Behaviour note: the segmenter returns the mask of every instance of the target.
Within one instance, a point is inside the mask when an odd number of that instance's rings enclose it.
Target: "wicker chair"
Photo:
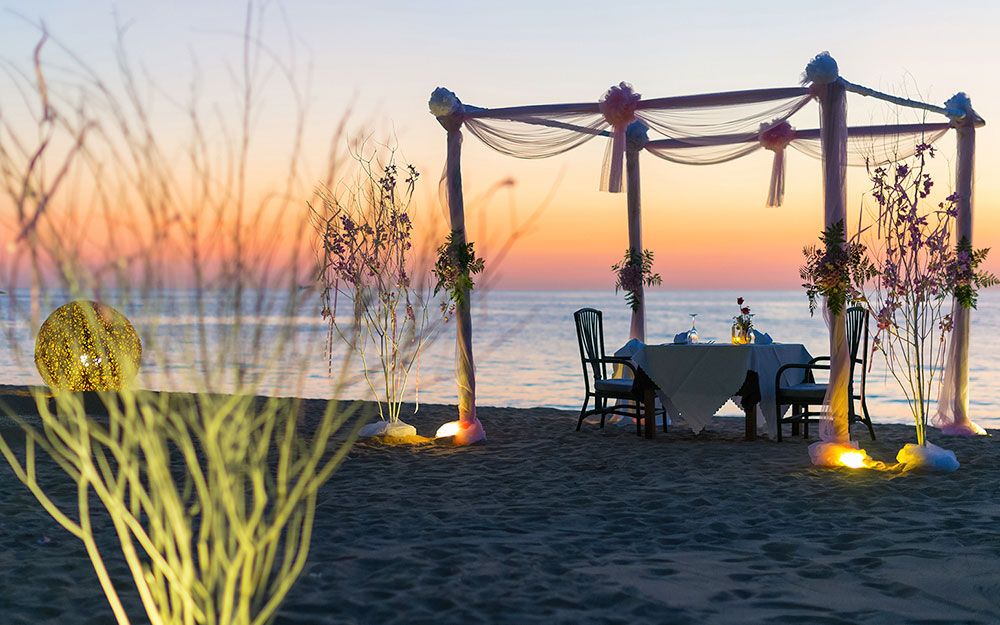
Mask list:
[[[575,322],[585,383],[585,398],[576,429],[579,431],[585,418],[599,413],[601,417],[600,427],[603,428],[607,414],[616,414],[636,419],[637,434],[642,435],[641,421],[645,418],[642,389],[635,384],[637,370],[628,358],[605,355],[602,312],[592,308],[583,308],[574,313]],[[615,379],[608,375],[608,366],[620,365],[630,370],[633,378]],[[594,409],[587,410],[592,397],[594,401]],[[630,400],[629,404],[617,404],[617,400]],[[667,418],[663,418],[663,429],[667,432]],[[662,407],[657,413],[664,414]]]
[[[777,440],[782,441],[782,424],[792,423],[792,435],[798,435],[801,424],[803,438],[808,436],[809,418],[820,418],[828,384],[815,382],[813,371],[820,370],[830,371],[830,356],[819,356],[804,364],[790,364],[780,367],[775,378],[775,391],[778,431]],[[849,427],[856,422],[866,425],[872,439],[876,440],[865,397],[868,356],[868,310],[862,306],[853,306],[846,311],[847,335],[851,368],[848,382],[849,406]],[[803,382],[789,386],[781,385],[781,375],[789,369],[804,369]],[[791,405],[789,415],[781,417],[781,405]],[[855,386],[856,365],[860,365],[860,385]],[[855,409],[856,400],[860,405],[860,412]],[[810,411],[810,406],[817,407]]]

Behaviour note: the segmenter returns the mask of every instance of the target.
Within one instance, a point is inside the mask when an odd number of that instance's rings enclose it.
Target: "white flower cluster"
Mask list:
[[[432,93],[428,103],[430,112],[436,117],[445,117],[459,111],[462,106],[461,102],[453,92],[443,87],[438,87]]]
[[[815,84],[827,84],[835,82],[839,77],[839,73],[837,63],[826,50],[817,55],[807,64],[803,82]]]
[[[965,113],[972,111],[971,100],[965,92],[958,92],[946,101],[944,107],[950,110],[961,111]]]

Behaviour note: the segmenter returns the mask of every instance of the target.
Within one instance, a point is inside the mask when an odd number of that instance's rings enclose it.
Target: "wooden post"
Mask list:
[[[956,127],[957,141],[956,188],[958,195],[958,214],[956,218],[956,242],[965,237],[971,245],[973,238],[973,191],[975,138],[974,114],[968,114]],[[953,405],[955,425],[967,425],[971,422],[968,412],[968,357],[971,310],[955,302],[953,312],[953,322],[952,337],[956,350]]]
[[[463,190],[461,174],[461,151],[462,139],[461,128],[463,121],[464,107],[454,94],[444,88],[438,88],[432,95],[429,104],[438,121],[447,132],[446,189],[453,244],[462,245],[467,244],[466,235]],[[472,340],[471,292],[466,288],[461,303],[456,303],[455,321],[456,327],[456,381],[458,388],[458,408],[459,412],[458,431],[453,434],[457,443],[464,444],[485,440],[485,433],[476,415],[475,391],[476,387]],[[434,110],[442,102],[448,102],[447,112]]]
[[[813,86],[819,91],[824,199],[824,228],[839,222],[843,224],[845,239],[847,238],[846,199],[846,164],[847,156],[846,91],[844,86],[839,80]],[[847,343],[844,310],[835,315],[824,305],[824,315],[828,321],[831,368],[826,403],[832,420],[821,423],[820,430],[821,438],[825,441],[846,443],[849,439],[849,406],[848,385],[850,374],[850,357]]]
[[[475,389],[475,373],[472,343],[472,327],[470,297],[470,292],[466,290],[461,304],[457,306],[454,318],[456,326],[456,381],[458,385],[458,405],[460,422],[476,421]],[[456,115],[438,119],[447,131],[446,183],[447,187],[451,232],[456,245],[466,245],[466,238],[463,190],[460,164],[462,140],[461,127],[461,118]]]
[[[963,435],[985,434],[985,430],[973,422],[969,415],[969,350],[971,311],[953,298],[952,325],[937,412],[933,420],[945,433]],[[953,120],[957,137],[956,186],[958,214],[956,218],[955,233],[956,243],[964,239],[971,245],[973,238],[974,162],[975,150],[975,127],[982,121],[971,107],[971,101],[961,92],[949,100],[949,107],[961,108],[966,112],[963,118]]]
[[[629,247],[630,251],[641,255],[643,251],[642,239],[640,186],[639,152],[648,140],[647,127],[639,121],[630,123],[626,131],[627,212]],[[646,319],[645,315],[646,305],[643,285],[640,283],[637,293],[638,297],[638,308],[632,312],[629,338],[645,342]]]

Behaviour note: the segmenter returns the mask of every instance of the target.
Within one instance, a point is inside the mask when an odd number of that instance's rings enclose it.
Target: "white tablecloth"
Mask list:
[[[778,369],[785,364],[807,362],[811,357],[802,344],[737,345],[725,344],[680,344],[646,345],[633,341],[617,352],[617,355],[630,356],[634,363],[659,387],[658,394],[671,417],[681,417],[695,433],[701,431],[728,399],[733,398],[740,389],[749,370],[758,373],[761,399],[757,414],[758,424],[765,423],[770,437],[775,439],[777,432],[775,408],[774,381]],[[802,381],[802,370],[790,370],[782,375],[782,384],[794,384]]]

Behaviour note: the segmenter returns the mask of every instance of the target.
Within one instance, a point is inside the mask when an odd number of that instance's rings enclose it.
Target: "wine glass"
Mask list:
[[[692,327],[687,333],[687,343],[691,344],[698,343],[698,333],[697,329],[695,325],[697,314],[688,314],[692,319]]]

